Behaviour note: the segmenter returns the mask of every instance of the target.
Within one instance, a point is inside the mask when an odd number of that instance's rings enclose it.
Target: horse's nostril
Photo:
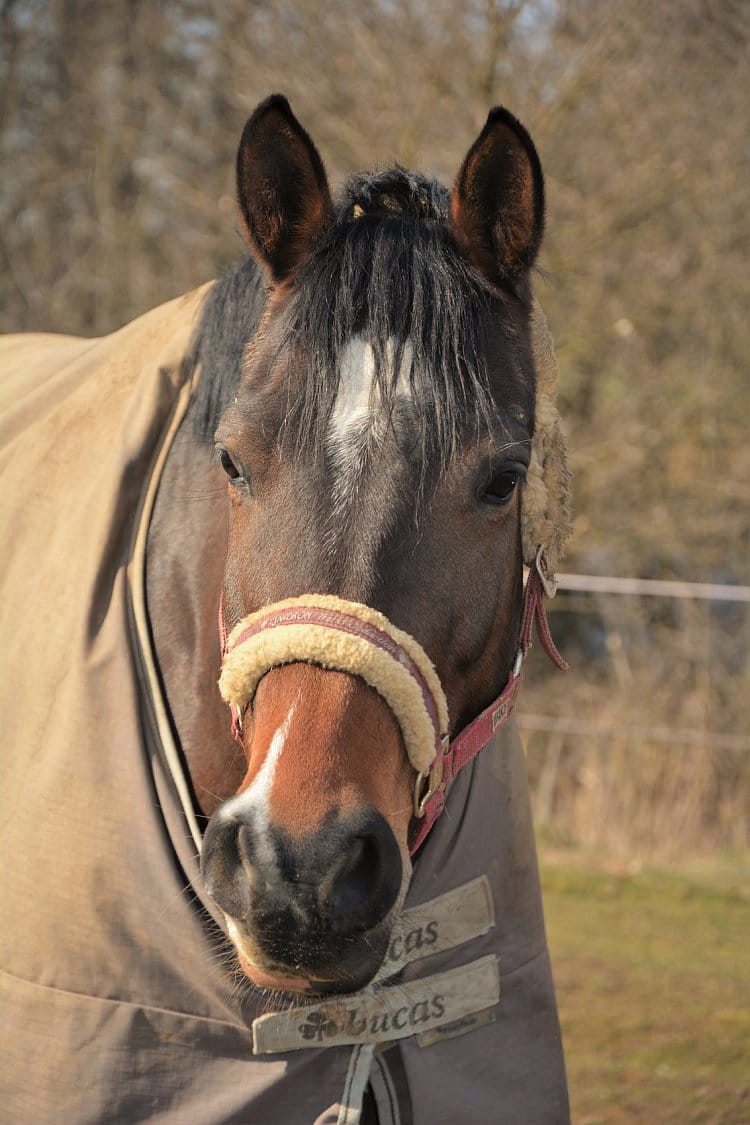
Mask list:
[[[372,877],[378,866],[378,852],[376,842],[370,837],[359,837],[354,840],[348,853],[337,871],[332,882],[330,897],[330,917],[335,920],[341,917],[347,917],[358,909],[363,892],[366,892]]]
[[[339,933],[354,933],[370,929],[383,919],[396,901],[401,882],[401,857],[395,837],[383,817],[374,811],[364,815],[365,823],[358,826],[358,830],[344,837],[341,842],[342,859],[332,870],[322,905],[328,916],[332,929]]]
[[[204,839],[201,857],[201,868],[203,880],[208,892],[217,904],[228,914],[235,918],[244,918],[249,911],[253,884],[251,862],[252,845],[250,837],[244,827],[233,818],[214,817],[209,823]]]

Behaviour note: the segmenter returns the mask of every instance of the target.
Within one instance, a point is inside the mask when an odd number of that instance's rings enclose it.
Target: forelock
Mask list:
[[[354,335],[361,335],[372,347],[378,398],[384,410],[392,408],[397,392],[397,379],[406,347],[411,350],[410,395],[417,411],[419,438],[425,451],[437,452],[444,461],[450,458],[467,423],[487,414],[490,402],[486,352],[487,285],[456,250],[447,221],[448,193],[441,185],[399,168],[351,178],[342,190],[333,224],[298,276],[288,307],[284,345],[291,353],[303,346],[308,368],[299,405],[291,421],[304,444],[321,445],[339,387],[341,358]]]

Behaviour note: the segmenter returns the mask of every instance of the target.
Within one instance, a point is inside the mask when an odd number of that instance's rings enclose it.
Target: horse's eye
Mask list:
[[[233,461],[227,450],[223,448],[219,450],[219,460],[222,467],[230,480],[235,481],[241,478],[241,473]]]
[[[505,467],[494,475],[484,490],[481,498],[485,501],[497,505],[505,504],[510,500],[518,484],[522,480],[523,474],[521,469],[513,467]]]

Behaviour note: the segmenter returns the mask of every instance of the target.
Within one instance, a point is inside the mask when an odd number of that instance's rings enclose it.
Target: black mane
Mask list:
[[[394,385],[407,341],[413,350],[410,391],[417,408],[423,446],[449,457],[467,415],[478,419],[488,408],[484,323],[489,285],[456,251],[448,226],[449,193],[439,184],[397,166],[382,172],[353,175],[339,196],[334,221],[299,274],[289,303],[282,349],[303,340],[311,371],[300,401],[294,405],[289,421],[308,437],[326,425],[338,391],[338,361],[352,335],[362,333],[373,346],[378,390],[386,409],[394,400]],[[211,439],[220,414],[232,398],[240,378],[245,347],[257,327],[263,304],[263,280],[258,266],[248,258],[215,286],[198,329],[198,358],[203,365],[194,413],[200,437]]]
[[[265,301],[264,279],[260,269],[253,259],[248,257],[228,271],[211,289],[198,324],[193,352],[195,364],[201,369],[192,409],[196,436],[201,440],[212,443],[218,419],[232,400],[240,380],[245,349],[257,328]]]

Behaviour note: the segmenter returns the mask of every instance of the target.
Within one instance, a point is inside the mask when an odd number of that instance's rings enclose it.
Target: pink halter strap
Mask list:
[[[451,740],[439,730],[434,703],[416,668],[412,673],[428,696],[426,706],[435,727],[436,754],[429,771],[417,774],[414,795],[414,815],[418,826],[410,846],[410,854],[415,855],[445,807],[446,791],[461,769],[489,743],[496,731],[505,724],[513,712],[522,679],[521,666],[531,645],[535,626],[543,649],[558,668],[564,670],[569,667],[557,650],[551,636],[544,606],[545,592],[553,597],[554,587],[546,572],[543,553],[541,548],[530,568],[525,589],[518,652],[507,682],[501,694],[456,736]],[[391,648],[396,642],[385,634],[378,636],[378,632],[350,615],[306,607],[304,612],[308,620],[324,624],[329,628],[364,636],[372,644]],[[253,627],[254,631],[285,623],[289,613],[269,606],[269,614]],[[224,618],[222,593],[219,606],[219,631],[222,658],[228,653],[228,634]],[[242,741],[242,713],[238,707],[232,705],[232,731],[237,740]],[[401,649],[398,658],[409,665],[408,655]],[[231,647],[236,648],[245,638],[241,632]]]
[[[538,554],[530,569],[525,589],[518,653],[506,685],[501,694],[457,735],[450,742],[444,750],[441,762],[436,759],[429,776],[429,785],[421,799],[421,818],[417,832],[409,850],[412,855],[418,850],[445,807],[445,796],[447,788],[463,767],[481,752],[498,730],[507,722],[514,710],[522,679],[521,667],[531,645],[534,625],[544,650],[555,665],[562,670],[567,670],[569,666],[559,653],[552,639],[544,606],[545,587],[550,580],[539,571],[544,564],[542,555]]]

